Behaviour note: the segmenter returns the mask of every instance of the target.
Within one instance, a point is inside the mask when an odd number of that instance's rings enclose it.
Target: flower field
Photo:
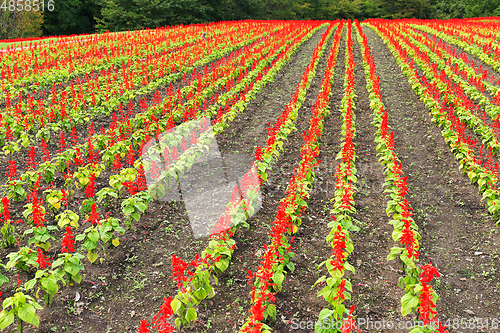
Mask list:
[[[409,20],[325,21],[238,21],[63,38],[43,43],[36,39],[0,52],[0,162],[2,166],[0,201],[0,331],[11,332],[403,332],[495,332],[500,330],[500,192],[498,188],[500,147],[500,39],[497,18],[441,21]]]

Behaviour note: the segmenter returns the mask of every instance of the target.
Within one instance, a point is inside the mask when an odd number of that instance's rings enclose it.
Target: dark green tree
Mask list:
[[[101,17],[97,19],[96,30],[100,32],[107,31],[117,31],[130,30],[144,28],[153,28],[168,25],[172,25],[208,22],[207,14],[211,7],[197,0],[168,0],[164,1],[158,0],[104,0],[102,4]]]
[[[58,1],[54,2],[54,11],[45,10],[44,15],[43,25],[42,27],[44,35],[65,35],[87,33],[91,33],[95,32],[96,17],[100,17],[100,0],[67,0],[63,1]]]

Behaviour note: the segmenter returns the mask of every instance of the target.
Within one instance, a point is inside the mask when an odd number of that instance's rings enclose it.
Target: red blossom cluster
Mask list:
[[[93,225],[97,224],[100,225],[101,225],[99,213],[95,204],[96,203],[92,203],[91,210],[91,211],[88,216],[87,221],[88,222],[89,222]]]
[[[36,261],[41,269],[45,269],[46,266],[50,266],[52,264],[47,260],[49,259],[45,256],[40,248],[38,248],[37,251],[38,251],[37,255],[37,259]]]
[[[75,251],[74,246],[75,242],[74,240],[74,236],[72,232],[71,227],[66,227],[66,231],[63,235],[63,238],[61,248],[61,253],[66,253],[73,252]]]
[[[96,178],[95,173],[92,173],[90,177],[90,179],[85,190],[85,194],[87,198],[93,198],[95,195],[95,180]]]

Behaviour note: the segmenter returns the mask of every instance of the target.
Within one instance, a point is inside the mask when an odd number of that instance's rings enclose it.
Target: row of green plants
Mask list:
[[[500,151],[500,146],[492,128],[471,111],[465,103],[459,101],[466,102],[470,100],[475,100],[480,107],[484,109],[491,119],[496,119],[500,114],[500,106],[493,104],[483,93],[460,77],[447,65],[443,59],[443,53],[438,51],[435,45],[432,50],[402,29],[398,30],[403,38],[399,40],[404,42],[403,47],[412,55],[427,78],[432,81],[436,80],[441,96],[455,101],[455,111],[460,119],[481,138],[484,145],[492,150],[497,155]],[[453,83],[458,86],[463,92],[458,94],[448,88]],[[496,94],[500,89],[488,84],[490,91]],[[465,65],[461,68],[470,72],[475,73],[473,69]],[[435,54],[436,50],[440,54]],[[437,72],[438,68],[441,72]],[[480,81],[484,84],[485,81]]]
[[[357,191],[356,186],[357,182],[356,155],[354,140],[356,136],[356,116],[354,112],[355,108],[356,92],[355,88],[356,84],[354,72],[356,64],[353,57],[352,22],[348,20],[344,62],[345,69],[343,85],[344,93],[340,104],[341,124],[341,148],[336,157],[341,160],[337,167],[334,176],[336,181],[334,197],[330,200],[334,207],[330,210],[332,220],[328,225],[330,231],[326,238],[326,242],[332,246],[332,255],[321,263],[318,268],[324,266],[329,274],[321,276],[312,287],[323,286],[317,293],[317,297],[326,300],[329,306],[322,309],[319,313],[318,321],[320,325],[315,325],[315,333],[351,332],[357,329],[354,323],[354,304],[348,310],[343,302],[351,299],[352,286],[350,280],[345,277],[346,271],[351,271],[354,275],[355,269],[347,260],[355,248],[350,234],[359,230],[358,226],[354,224],[352,215],[356,213],[354,197]],[[328,93],[323,103],[325,109],[328,109],[328,102],[333,78],[333,69],[328,77],[325,75],[324,88]],[[333,67],[336,63],[334,57],[328,65]],[[340,40],[340,35],[337,46]]]
[[[150,64],[139,61],[138,66],[130,66],[122,71],[121,76],[115,68],[115,73],[105,72],[101,75],[94,75],[92,80],[88,82],[82,80],[75,85],[68,85],[65,89],[58,92],[53,89],[51,97],[45,99],[35,100],[31,97],[19,102],[12,108],[8,97],[6,104],[6,111],[2,120],[4,125],[0,130],[0,137],[4,143],[3,151],[8,152],[18,151],[21,145],[27,148],[42,138],[48,142],[51,136],[58,134],[62,131],[69,132],[79,124],[84,124],[104,116],[110,116],[113,112],[120,111],[133,100],[152,94],[159,88],[163,86],[167,87],[187,74],[191,74],[194,70],[254,42],[262,37],[272,33],[267,31],[263,33],[257,28],[231,31],[203,42],[201,46],[197,43],[187,43],[168,52],[163,54],[161,58],[156,60],[158,64]],[[235,44],[228,44],[227,41],[231,36]],[[181,91],[180,97],[187,96],[187,91]],[[213,51],[206,55],[205,48]]]
[[[500,64],[498,61],[500,58],[497,56],[492,56],[485,52],[484,46],[491,42],[491,40],[485,40],[474,35],[473,37],[471,33],[461,31],[455,26],[451,31],[435,24],[428,24],[424,25],[418,24],[413,24],[413,26],[428,33],[431,33],[451,44],[459,47],[463,50],[477,57],[482,61],[490,66],[500,73]],[[495,54],[499,52],[500,50],[497,45]]]

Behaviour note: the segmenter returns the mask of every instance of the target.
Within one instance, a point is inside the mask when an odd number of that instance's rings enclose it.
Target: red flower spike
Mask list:
[[[255,321],[260,321],[264,319],[263,312],[264,314],[264,309],[262,306],[262,301],[260,298],[255,305],[250,309],[250,311],[253,317],[254,320],[255,318]]]
[[[142,163],[139,167],[137,181],[136,179],[137,189],[139,191],[143,191],[147,189],[147,184],[146,182],[144,169],[142,165]]]
[[[9,200],[7,197],[3,197],[1,201],[2,202],[3,210],[3,214],[4,222],[10,220],[11,218],[9,210]]]
[[[66,227],[66,233],[63,234],[63,237],[61,249],[61,253],[66,253],[73,252],[75,251],[74,246],[74,236],[72,232],[71,227]]]
[[[78,142],[78,136],[75,128],[73,125],[70,137],[71,141],[71,143],[73,146],[77,144]]]
[[[138,333],[147,333],[151,331],[147,328],[149,325],[146,320],[141,320],[141,324],[139,328],[138,329]]]
[[[113,173],[117,173],[123,166],[121,162],[121,159],[119,154],[116,154],[115,158],[112,165],[113,169]]]
[[[64,150],[66,146],[66,141],[64,133],[64,131],[61,131],[60,136],[59,143],[59,147],[58,151],[59,153],[63,151],[65,151]]]
[[[420,319],[424,320],[424,325],[430,324],[431,320],[437,313],[436,309],[436,305],[432,297],[432,291],[431,287],[424,282],[422,282],[422,288],[419,299],[420,303],[418,310],[420,314]]]
[[[167,320],[173,315],[173,311],[171,307],[172,297],[167,298],[169,299],[164,298],[164,302],[160,308],[160,310],[156,316],[154,316],[154,328],[158,330],[161,333],[169,333],[174,332],[175,328],[174,326],[173,326],[169,323],[167,323]]]
[[[94,197],[95,193],[95,173],[93,173],[87,186],[85,192],[85,196],[86,194],[87,198],[91,198]]]
[[[88,218],[87,221],[92,223],[92,225],[98,224],[101,225],[100,221],[99,213],[97,212],[97,208],[95,204],[96,203],[92,203],[91,209],[91,213],[90,213]]]
[[[7,168],[8,171],[6,173],[7,177],[9,177],[9,179],[12,179],[17,177],[17,171],[16,162],[12,160],[10,160],[9,162],[8,160],[9,165]]]
[[[47,144],[44,138],[41,138],[41,143],[43,159],[44,162],[50,161],[50,151],[48,149]]]
[[[43,253],[40,248],[37,249],[38,252],[37,257],[37,261],[36,261],[41,269],[45,269],[46,266],[50,266],[51,264],[48,260],[48,259]]]
[[[127,162],[126,160],[127,165],[132,166],[135,160],[135,154],[133,149],[130,145],[127,156]]]
[[[256,160],[258,161],[262,160],[263,156],[262,150],[261,150],[260,146],[257,145],[256,151],[255,154]]]
[[[33,221],[36,227],[39,228],[43,228],[44,226],[43,222],[46,220],[44,218],[45,214],[43,211],[41,201],[36,197],[33,198],[32,209],[32,215]]]
[[[431,282],[434,277],[439,277],[439,273],[437,269],[438,268],[433,267],[430,263],[423,266],[420,265],[421,270],[422,268],[422,272],[419,276],[421,282],[423,282],[427,283]]]

